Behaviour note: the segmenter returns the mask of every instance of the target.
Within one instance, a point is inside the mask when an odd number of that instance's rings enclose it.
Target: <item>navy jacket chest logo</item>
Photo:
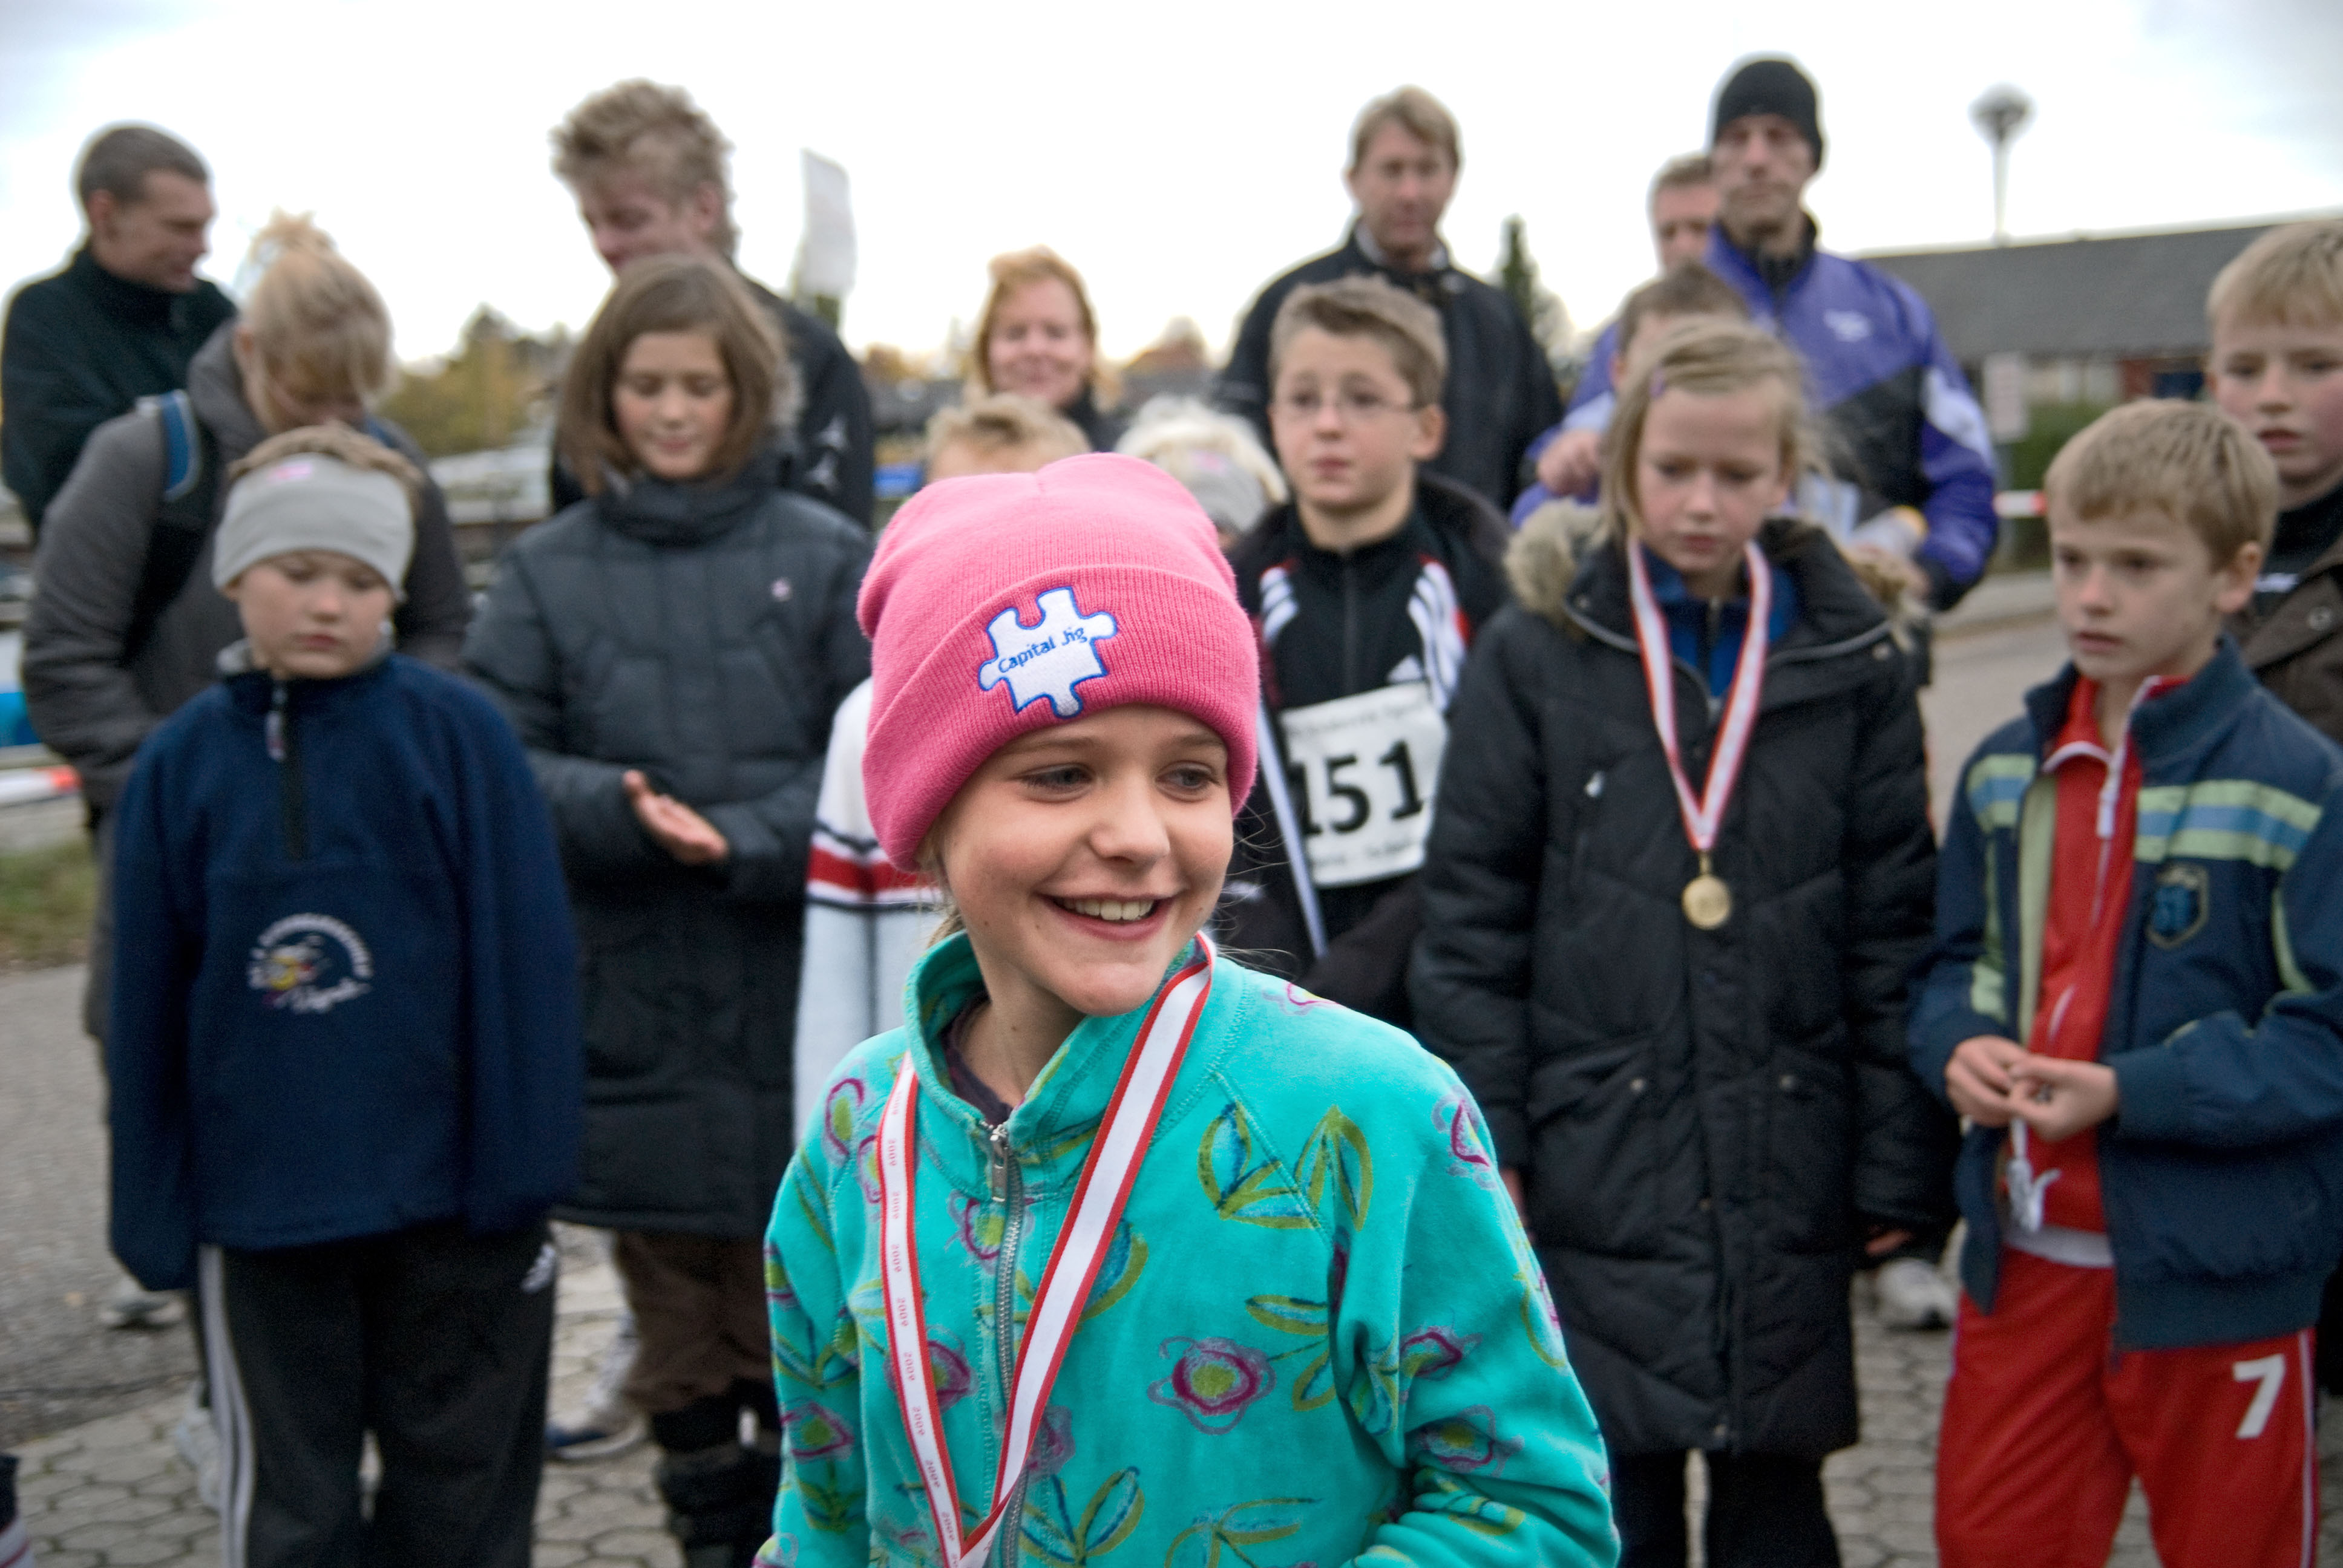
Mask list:
[[[345,922],[322,914],[304,913],[279,919],[260,933],[247,959],[247,984],[270,1009],[299,1014],[321,1014],[370,991],[374,968],[371,953],[362,938]]]
[[[2187,942],[2207,926],[2209,910],[2209,875],[2205,866],[2187,861],[2169,861],[2160,869],[2155,881],[2148,916],[2147,935],[2158,948],[2169,950]]]

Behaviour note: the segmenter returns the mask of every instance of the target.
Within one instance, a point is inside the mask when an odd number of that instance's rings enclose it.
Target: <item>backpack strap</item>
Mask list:
[[[153,633],[164,612],[184,589],[212,529],[218,487],[217,440],[195,415],[188,394],[180,390],[140,400],[139,407],[156,413],[166,457],[163,485],[130,619],[124,637],[122,659],[126,665],[135,659]]]

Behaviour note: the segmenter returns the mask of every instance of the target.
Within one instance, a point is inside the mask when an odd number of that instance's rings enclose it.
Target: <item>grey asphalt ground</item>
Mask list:
[[[115,1281],[105,1246],[101,1091],[92,1052],[78,1026],[78,968],[0,980],[0,1444],[24,1455],[26,1520],[44,1568],[109,1568],[116,1564],[197,1564],[218,1561],[216,1520],[196,1502],[192,1475],[172,1456],[167,1435],[192,1360],[186,1331],[127,1333],[98,1329],[94,1308]],[[1916,1568],[1935,1562],[1928,1529],[1935,1429],[1949,1349],[1946,1333],[1891,1333],[1878,1327],[1858,1286],[1856,1324],[1865,1442],[1830,1460],[1825,1483],[1848,1568]],[[1981,737],[2016,712],[2021,691],[2056,669],[2061,652],[2039,582],[1989,585],[1937,642],[1937,684],[1923,699],[1929,728],[1932,792],[1941,809],[1962,762]],[[539,1513],[538,1564],[668,1568],[679,1559],[659,1529],[646,1451],[608,1462],[550,1469]],[[557,1408],[581,1394],[617,1302],[608,1271],[575,1232],[567,1237],[555,1364]],[[2321,1546],[2330,1561],[2343,1561],[2343,1420],[2321,1422],[2326,1506]],[[2137,1498],[2110,1563],[2143,1568],[2154,1563]]]

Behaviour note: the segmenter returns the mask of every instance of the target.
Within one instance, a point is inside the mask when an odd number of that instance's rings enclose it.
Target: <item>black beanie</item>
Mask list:
[[[1719,88],[1713,109],[1710,145],[1713,148],[1726,126],[1744,116],[1765,114],[1779,115],[1792,123],[1813,148],[1816,168],[1822,165],[1825,144],[1819,124],[1817,94],[1812,82],[1791,60],[1768,57],[1750,60],[1740,66]]]

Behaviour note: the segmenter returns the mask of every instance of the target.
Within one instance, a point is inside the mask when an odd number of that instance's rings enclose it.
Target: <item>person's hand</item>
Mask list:
[[[1523,1178],[1519,1167],[1501,1167],[1500,1173],[1504,1189],[1512,1201],[1524,1231],[1534,1244],[1535,1240],[1527,1211]]]
[[[647,832],[681,864],[698,866],[719,863],[729,857],[729,844],[722,834],[696,811],[679,801],[654,790],[642,772],[629,769],[622,775],[622,784],[632,809]]]
[[[1855,541],[1846,544],[1844,552],[1867,588],[1892,607],[1894,601],[1911,596],[1925,598],[1930,586],[1927,575],[1909,556],[1875,543]]]
[[[2054,1142],[2107,1121],[2118,1108],[2118,1085],[2112,1069],[2100,1063],[2045,1057],[2028,1053],[2016,1069],[2010,1101],[2013,1113],[2038,1136]]]
[[[1980,1127],[2005,1128],[2016,1113],[2012,1093],[2015,1070],[2028,1058],[2025,1049],[2005,1037],[1983,1036],[1967,1039],[1956,1047],[1945,1071],[1946,1092],[1956,1111]]]
[[[1565,430],[1548,444],[1537,459],[1535,469],[1537,479],[1557,497],[1577,496],[1594,485],[1600,473],[1601,432],[1583,430]]]
[[[1870,1229],[1864,1245],[1865,1256],[1875,1259],[1882,1258],[1910,1243],[1914,1233],[1908,1229],[1885,1227],[1875,1224]]]

